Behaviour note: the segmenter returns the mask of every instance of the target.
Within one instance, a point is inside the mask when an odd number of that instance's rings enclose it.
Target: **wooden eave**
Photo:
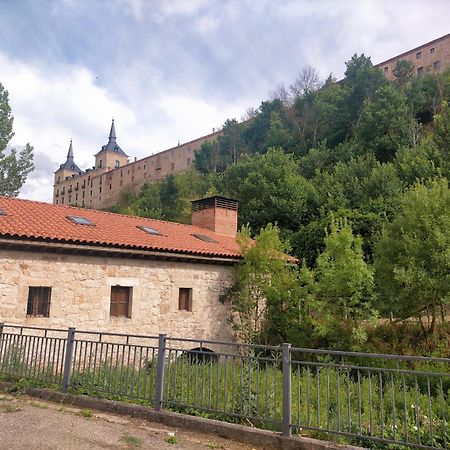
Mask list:
[[[130,248],[125,246],[121,247],[110,245],[97,245],[73,242],[64,242],[52,240],[22,238],[14,236],[8,237],[0,236],[0,249],[5,249],[35,252],[46,252],[59,254],[78,255],[140,259],[155,260],[166,260],[184,262],[225,265],[233,265],[240,261],[240,257],[229,257],[165,251]]]

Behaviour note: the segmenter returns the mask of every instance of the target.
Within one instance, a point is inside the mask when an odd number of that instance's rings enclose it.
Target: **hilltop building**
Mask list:
[[[170,174],[174,174],[186,170],[193,164],[195,151],[199,149],[205,141],[214,141],[222,132],[218,131],[153,155],[131,162],[126,154],[117,143],[114,119],[110,131],[108,141],[95,156],[95,166],[85,170],[81,170],[74,160],[73,142],[71,140],[66,160],[55,172],[53,196],[53,203],[59,205],[67,205],[98,209],[106,208],[118,202],[123,191],[128,190],[133,194],[138,194],[140,189],[145,182],[162,180]]]
[[[199,150],[203,142],[216,140],[222,132],[218,131],[191,141],[130,163],[128,157],[118,144],[113,119],[108,141],[95,156],[95,166],[89,169],[81,170],[74,161],[73,145],[71,140],[66,162],[59,167],[55,174],[53,196],[53,203],[58,204],[84,207],[94,209],[101,209],[111,206],[119,201],[123,192],[127,190],[134,195],[138,194],[143,184],[147,182],[161,180],[170,174],[174,174],[186,170],[193,164],[195,151]],[[450,33],[439,38],[377,64],[388,79],[394,79],[393,70],[398,60],[407,60],[413,62],[415,72],[418,76],[428,73],[440,73],[450,65]]]
[[[450,64],[450,34],[441,37],[382,62],[375,66],[380,68],[388,79],[394,80],[393,70],[398,60],[404,60],[412,62],[414,65],[414,73],[418,76],[429,73],[439,73],[445,70]]]
[[[161,333],[194,338],[229,340],[233,338],[228,322],[229,308],[219,299],[232,281],[232,267],[241,259],[241,252],[235,238],[237,227],[237,202],[223,197],[214,197],[193,201],[192,226],[176,223],[6,197],[0,197],[0,322],[57,328],[75,326],[79,329],[150,335]],[[121,156],[120,151],[112,142],[109,149]]]

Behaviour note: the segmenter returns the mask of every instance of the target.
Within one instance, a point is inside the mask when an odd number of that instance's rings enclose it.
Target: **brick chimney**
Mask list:
[[[194,225],[205,228],[220,234],[236,237],[237,230],[238,206],[238,202],[224,197],[216,196],[208,198],[192,201],[192,216],[191,223]]]

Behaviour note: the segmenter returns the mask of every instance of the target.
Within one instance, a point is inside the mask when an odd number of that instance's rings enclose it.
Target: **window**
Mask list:
[[[433,63],[433,69],[435,70],[439,70],[441,66],[441,62],[439,61],[437,61]]]
[[[115,168],[119,168],[120,166],[120,162],[121,161],[117,160],[115,162]]]
[[[175,163],[172,162],[171,165],[171,171],[174,171],[175,167]]]
[[[99,160],[99,166],[97,167],[102,168],[103,166],[103,161],[101,160]]]
[[[51,294],[51,287],[40,287],[29,287],[28,299],[27,308],[27,316],[36,317],[49,317],[50,304]]]
[[[434,54],[435,50],[435,48],[431,48],[430,50],[430,54]]]
[[[80,225],[95,226],[95,224],[88,219],[83,217],[77,216],[67,216],[68,219],[74,223]]]
[[[131,318],[131,307],[132,287],[130,287],[115,285],[117,286],[111,286],[110,314],[111,317],[124,317]]]
[[[416,53],[416,59],[420,59],[421,57],[422,52],[420,51]]]
[[[193,232],[192,236],[196,237],[196,238],[205,242],[218,243],[218,241],[208,236],[200,234],[194,233]]]
[[[192,288],[179,288],[179,310],[192,311]]]
[[[6,216],[6,211],[4,209],[0,208],[0,216]]]
[[[424,71],[424,68],[423,67],[419,67],[417,70],[417,74],[420,75],[422,75]]]
[[[387,73],[389,68],[387,65],[385,68],[384,66],[384,72]]]
[[[156,229],[149,226],[142,226],[138,225],[137,228],[149,234],[154,235],[161,235],[161,233],[157,230]]]

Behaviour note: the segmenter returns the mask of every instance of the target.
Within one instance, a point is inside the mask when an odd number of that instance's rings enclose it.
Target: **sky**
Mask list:
[[[35,147],[35,169],[20,192],[20,197],[52,202],[53,172],[64,162],[72,138],[76,164],[83,169],[94,165],[94,156],[107,141],[111,120],[114,116],[119,146],[133,159],[144,157],[209,133],[231,118],[241,119],[249,108],[257,108],[280,83],[291,84],[305,64],[315,67],[324,79],[330,73],[341,79],[347,62],[354,53],[370,56],[375,64],[450,32],[450,0],[106,0],[0,0],[0,82],[8,90],[14,118],[14,137],[10,144],[19,148],[28,142]]]

